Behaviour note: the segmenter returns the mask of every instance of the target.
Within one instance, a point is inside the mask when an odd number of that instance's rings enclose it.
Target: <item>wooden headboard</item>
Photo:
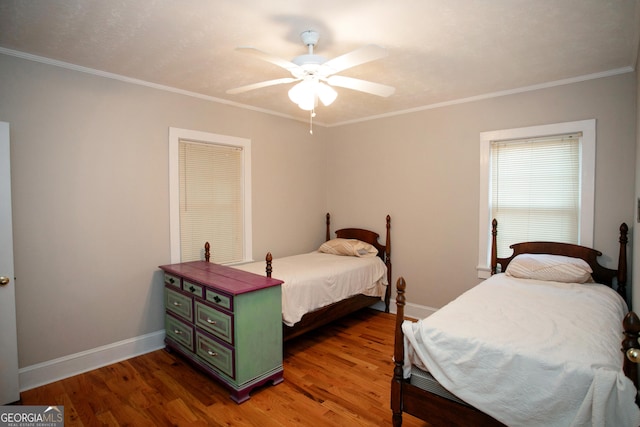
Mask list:
[[[380,257],[387,267],[387,278],[388,286],[386,287],[384,301],[386,307],[385,311],[388,312],[390,303],[392,283],[391,245],[390,224],[391,219],[389,214],[386,217],[386,237],[384,245],[379,242],[379,234],[369,230],[358,228],[346,228],[335,231],[337,238],[352,239],[356,239],[373,245],[378,251],[378,257]],[[329,217],[327,213],[327,222]]]
[[[390,222],[391,218],[388,214],[386,217],[386,239],[384,245],[379,242],[379,234],[372,231],[358,228],[346,228],[335,231],[337,238],[356,239],[373,245],[378,251],[378,256],[384,261],[390,258],[391,241],[390,232]]]
[[[513,252],[509,258],[497,258],[497,219],[492,220],[491,274],[496,274],[498,263],[501,267],[500,271],[504,272],[512,259],[519,254],[527,253],[560,255],[584,259],[589,264],[593,271],[592,276],[596,282],[607,285],[614,288],[614,278],[617,282],[616,290],[626,301],[627,263],[626,246],[628,242],[628,227],[625,222],[620,225],[619,232],[619,252],[617,269],[610,269],[599,264],[597,258],[602,255],[600,251],[583,246],[573,244],[554,242],[527,242],[510,245]]]

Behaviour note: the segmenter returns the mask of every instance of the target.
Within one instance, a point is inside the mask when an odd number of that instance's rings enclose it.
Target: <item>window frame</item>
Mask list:
[[[181,139],[203,143],[238,147],[242,149],[242,185],[244,242],[243,243],[243,262],[252,261],[252,241],[251,170],[251,139],[223,135],[200,131],[170,127],[169,132],[169,183],[170,223],[170,255],[171,263],[181,263],[180,216],[179,169],[179,144]]]
[[[484,279],[490,277],[490,257],[491,231],[490,205],[491,189],[491,142],[501,140],[514,140],[582,132],[581,142],[581,163],[580,230],[579,239],[580,245],[592,247],[594,230],[596,131],[596,119],[585,120],[484,132],[480,132],[480,180],[478,258],[477,272],[479,278]]]

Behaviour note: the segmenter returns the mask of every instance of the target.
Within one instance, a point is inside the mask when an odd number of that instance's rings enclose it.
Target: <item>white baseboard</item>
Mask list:
[[[164,348],[165,329],[159,331],[140,336],[48,361],[18,369],[20,391],[24,391],[60,380],[147,353]]]
[[[408,317],[416,319],[420,319],[425,318],[434,313],[439,309],[434,308],[410,303],[406,303],[404,310],[405,317]],[[384,303],[381,301],[370,307],[380,311],[384,311]],[[396,307],[396,301],[391,299],[390,304],[390,312],[395,314],[397,312]]]

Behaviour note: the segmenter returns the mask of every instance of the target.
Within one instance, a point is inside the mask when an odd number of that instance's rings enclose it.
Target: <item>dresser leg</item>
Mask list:
[[[273,377],[272,382],[273,385],[276,385],[281,383],[285,380],[284,379],[282,371],[281,373]]]
[[[234,392],[230,394],[230,398],[238,404],[240,404],[250,399],[249,390],[243,390],[245,391]]]
[[[230,398],[239,404],[244,402],[250,399],[250,392],[257,388],[261,387],[269,383],[276,385],[283,382],[283,370],[279,371],[243,389],[239,390],[235,390],[230,394]]]

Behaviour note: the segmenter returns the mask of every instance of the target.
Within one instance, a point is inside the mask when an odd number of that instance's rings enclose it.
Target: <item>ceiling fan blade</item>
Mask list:
[[[331,72],[326,75],[337,73],[343,70],[368,62],[386,57],[388,53],[386,49],[379,46],[371,44],[372,45],[367,45],[345,54],[332,59],[322,64],[323,67],[327,67],[331,69]]]
[[[237,47],[236,50],[248,54],[252,55],[262,60],[269,62],[287,70],[292,71],[296,69],[300,68],[297,64],[273,55],[255,48],[251,47]]]
[[[363,80],[344,76],[334,76],[327,77],[327,83],[333,86],[341,87],[371,94],[383,97],[387,97],[391,95],[395,92],[395,88],[391,86],[381,84]]]
[[[227,90],[226,93],[231,94],[236,94],[245,92],[265,87],[281,84],[291,83],[300,80],[292,77],[286,77],[288,78],[283,78],[266,81],[261,82],[243,86],[232,89]]]

